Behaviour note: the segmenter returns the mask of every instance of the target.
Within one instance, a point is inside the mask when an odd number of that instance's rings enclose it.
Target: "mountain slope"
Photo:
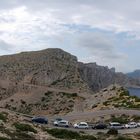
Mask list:
[[[24,52],[19,54],[4,56],[0,56],[0,106],[6,107],[6,108],[26,113],[37,114],[35,113],[44,114],[53,114],[66,113],[78,110],[82,110],[87,104],[91,96],[91,93],[94,93],[112,84],[118,84],[124,86],[128,86],[133,85],[140,86],[140,82],[137,80],[128,77],[122,73],[116,73],[114,69],[110,69],[107,67],[99,66],[95,63],[83,64],[85,63],[78,62],[76,57],[60,49],[46,49],[46,50],[31,52]]]

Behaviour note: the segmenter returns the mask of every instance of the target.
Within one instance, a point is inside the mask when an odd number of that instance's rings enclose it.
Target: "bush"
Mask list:
[[[113,128],[109,130],[108,130],[107,134],[112,135],[117,135],[118,134],[118,130]]]
[[[74,98],[78,97],[78,94],[76,93],[70,93],[62,92],[58,92],[64,96],[66,96],[68,98]]]
[[[114,140],[133,140],[133,139],[125,137],[119,136],[121,137],[119,137],[116,139]]]
[[[41,99],[42,102],[46,100],[45,99],[47,98],[43,97]]]
[[[56,138],[65,139],[69,139],[84,140],[96,140],[96,137],[89,135],[81,135],[77,132],[71,131],[69,131],[65,129],[58,129],[54,128],[56,129],[47,129],[46,131],[54,137]]]
[[[28,124],[19,123],[15,123],[12,125],[14,125],[16,129],[20,131],[24,131],[29,132],[27,131],[37,133],[37,129],[36,131],[32,126]]]
[[[52,94],[54,92],[50,91],[46,91],[48,92],[44,93],[45,96],[48,96]]]
[[[5,123],[7,119],[7,115],[9,114],[2,112],[0,114],[0,120],[4,121]]]
[[[110,102],[107,101],[103,102],[104,107],[105,106],[108,106],[110,104],[108,103]]]
[[[57,138],[66,139],[76,139],[80,137],[79,133],[71,131],[70,131],[63,129],[47,129],[47,132],[53,136]]]
[[[96,137],[95,137],[91,135],[83,135],[83,137],[82,135],[80,139],[79,137],[79,140],[97,140]]]
[[[120,97],[125,96],[130,96],[129,91],[128,91],[124,89],[120,94]]]
[[[21,99],[20,102],[21,100],[21,104],[26,104],[26,102],[25,101]]]
[[[0,137],[0,140],[11,140],[8,138],[4,137]]]

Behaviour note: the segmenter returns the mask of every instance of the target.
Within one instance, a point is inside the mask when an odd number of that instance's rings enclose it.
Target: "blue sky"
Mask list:
[[[116,67],[116,71],[128,72],[132,71],[136,69],[140,69],[139,57],[140,49],[140,1],[138,0],[70,0],[10,0],[1,0],[0,3],[0,55],[18,53],[22,51],[26,51],[39,50],[49,48],[61,48],[64,50],[69,52],[78,57],[78,60],[86,63],[91,62],[95,62],[100,65],[112,67]]]

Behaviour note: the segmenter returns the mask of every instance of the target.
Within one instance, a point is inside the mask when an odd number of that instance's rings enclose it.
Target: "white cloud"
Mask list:
[[[59,42],[60,47],[63,46],[70,46],[73,48],[79,48],[81,47],[88,51],[90,56],[85,58],[85,61],[89,61],[93,58],[95,59],[92,61],[97,61],[99,64],[112,66],[115,65],[118,69],[123,70],[131,66],[126,65],[128,55],[121,51],[117,49],[115,37],[118,33],[126,32],[126,37],[139,40],[140,38],[140,7],[139,9],[140,1],[138,0],[86,0],[34,0],[0,0],[0,39],[7,44],[11,44],[8,47],[3,44],[5,48],[5,52],[1,51],[3,54],[7,51],[9,53],[7,49],[12,48],[11,53],[22,51],[42,49],[48,47],[54,47],[53,45]],[[83,29],[83,27],[80,28],[80,32],[77,28],[81,26],[86,26],[91,29]],[[104,31],[113,33],[109,36],[104,33],[100,32],[106,32]],[[99,29],[100,33],[95,32],[93,28]],[[76,25],[76,27],[68,27],[72,25]],[[54,44],[49,40],[53,40],[55,42]],[[0,47],[0,50],[4,49]],[[126,68],[123,67],[126,66]]]

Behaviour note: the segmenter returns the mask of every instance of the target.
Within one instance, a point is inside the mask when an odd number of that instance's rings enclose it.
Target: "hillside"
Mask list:
[[[122,73],[116,73],[114,69],[110,69],[107,67],[99,66],[95,63],[83,64],[85,63],[78,62],[76,57],[60,49],[46,49],[46,50],[31,52],[23,52],[19,54],[4,56],[0,56],[0,106],[13,110],[25,113],[36,114],[65,114],[73,111],[82,110],[87,106],[90,105],[91,100],[88,100],[91,98],[91,94],[99,91],[102,89],[107,87],[112,84],[118,84],[124,86],[135,85],[140,86],[140,82],[137,80],[128,77]]]

